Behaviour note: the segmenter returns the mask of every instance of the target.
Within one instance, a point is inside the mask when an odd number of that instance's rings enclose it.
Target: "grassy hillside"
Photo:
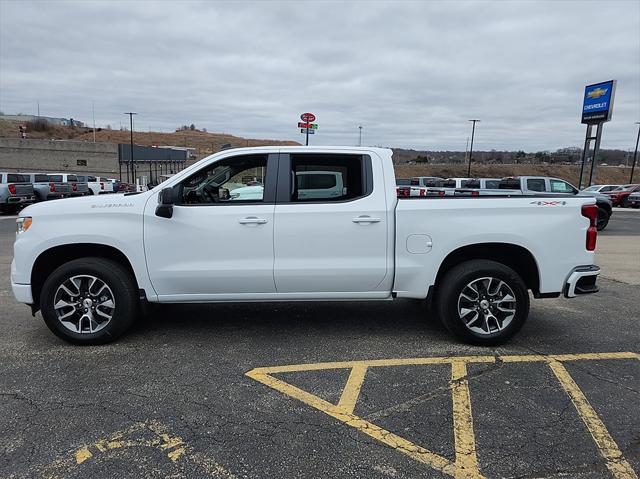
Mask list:
[[[274,145],[300,145],[294,141],[284,141],[265,139],[249,139],[232,135],[197,131],[186,130],[177,132],[166,133],[156,132],[134,132],[134,142],[139,145],[148,146],[182,146],[196,149],[196,154],[199,158],[220,150],[223,145],[230,144],[235,147]],[[93,141],[93,130],[89,128],[71,127],[49,125],[49,129],[45,131],[28,131],[28,138],[35,139],[65,139],[77,141]],[[130,143],[130,131],[100,129],[102,130],[96,132],[96,142]],[[0,120],[0,138],[19,138],[19,128],[20,122],[14,121]]]

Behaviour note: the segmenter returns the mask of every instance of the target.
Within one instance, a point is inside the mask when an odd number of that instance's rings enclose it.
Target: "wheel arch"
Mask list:
[[[55,246],[44,251],[38,256],[34,263],[31,273],[31,288],[35,307],[39,306],[41,289],[47,277],[56,269],[60,266],[72,260],[89,257],[97,257],[111,260],[121,265],[128,271],[129,271],[134,282],[139,286],[134,270],[127,256],[120,250],[112,246],[94,243],[76,243]]]
[[[462,246],[450,252],[445,258],[441,264],[436,276],[435,285],[439,285],[447,272],[460,263],[470,260],[482,259],[495,261],[505,265],[511,268],[519,274],[525,283],[528,289],[532,291],[537,298],[540,294],[540,276],[539,269],[534,256],[528,249],[522,246],[510,243],[504,243],[493,242],[489,243],[481,243]]]

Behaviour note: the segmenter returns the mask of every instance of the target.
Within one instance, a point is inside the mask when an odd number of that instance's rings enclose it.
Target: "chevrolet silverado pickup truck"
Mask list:
[[[59,337],[76,345],[111,342],[126,331],[149,303],[381,300],[408,298],[428,301],[447,329],[463,341],[483,345],[497,345],[515,334],[528,318],[530,298],[569,297],[596,292],[599,268],[594,265],[596,206],[592,197],[489,197],[397,198],[391,150],[376,148],[318,147],[260,147],[221,151],[194,164],[147,192],[96,196],[41,203],[27,207],[18,218],[11,274],[12,289],[17,300],[30,305],[34,314],[40,310],[47,326]],[[297,179],[303,171],[341,176],[342,194],[309,194],[310,182],[301,196]],[[229,185],[252,184],[260,177],[261,195],[243,199],[229,194]],[[320,181],[318,190],[328,188]]]

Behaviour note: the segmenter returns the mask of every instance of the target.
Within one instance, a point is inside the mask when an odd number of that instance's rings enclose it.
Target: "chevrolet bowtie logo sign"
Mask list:
[[[591,91],[587,94],[588,97],[592,99],[596,99],[601,97],[607,93],[608,89],[598,88]]]

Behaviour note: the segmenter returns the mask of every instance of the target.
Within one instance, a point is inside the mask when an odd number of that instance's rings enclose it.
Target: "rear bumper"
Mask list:
[[[597,277],[600,273],[600,268],[595,265],[590,265],[588,266],[581,266],[574,269],[569,276],[564,287],[564,295],[568,298],[576,297],[578,295],[595,293],[599,291],[599,289],[596,283]]]
[[[25,196],[9,196],[6,200],[6,204],[12,204],[10,205],[18,204],[22,204],[33,203],[35,200],[35,196],[29,195]]]

